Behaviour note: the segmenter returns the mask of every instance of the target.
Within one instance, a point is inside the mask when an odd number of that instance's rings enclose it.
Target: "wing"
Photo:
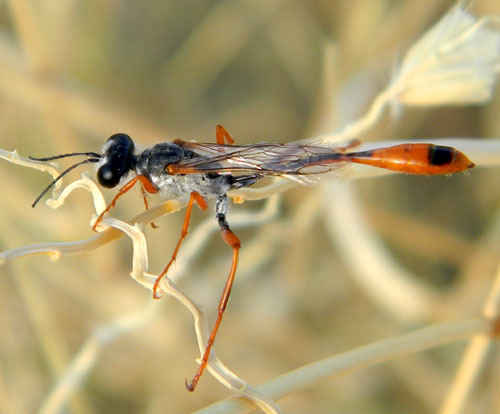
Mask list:
[[[338,168],[345,163],[340,160],[343,151],[341,147],[336,147],[332,145],[324,146],[295,143],[284,144],[272,143],[263,143],[241,146],[191,142],[176,140],[175,143],[196,154],[198,156],[167,166],[168,171],[173,174],[207,173],[212,172],[226,172],[257,173],[264,175],[298,175],[319,174],[328,172]],[[329,157],[331,161],[324,162]],[[339,155],[335,161],[335,154]]]

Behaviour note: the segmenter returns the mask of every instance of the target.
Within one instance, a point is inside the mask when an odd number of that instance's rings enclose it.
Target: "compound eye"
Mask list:
[[[97,171],[97,178],[100,185],[106,188],[112,188],[118,185],[121,179],[128,174],[128,172],[134,168],[136,162],[136,158],[134,154],[135,144],[127,134],[119,133],[112,136],[108,139],[104,153],[104,158],[105,162]]]
[[[97,174],[97,178],[100,185],[106,188],[111,188],[115,187],[119,183],[122,176],[121,172],[116,170],[112,166],[108,164],[104,164],[98,169]]]

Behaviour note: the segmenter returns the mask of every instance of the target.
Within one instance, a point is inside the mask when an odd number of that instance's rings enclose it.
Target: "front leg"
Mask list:
[[[152,194],[158,193],[158,189],[154,185],[146,176],[141,174],[142,175],[138,175],[126,183],[119,191],[113,199],[111,203],[102,211],[96,220],[92,227],[92,231],[97,231],[96,229],[98,225],[104,216],[116,203],[119,198],[130,190],[137,182],[141,182],[141,188],[146,191]],[[144,195],[144,201],[146,202],[146,199]],[[146,204],[146,210],[149,206]]]
[[[234,280],[238,262],[238,255],[241,243],[237,236],[231,230],[226,220],[226,215],[228,207],[228,199],[226,195],[222,195],[216,202],[216,219],[219,225],[222,239],[233,249],[233,254],[231,268],[223,291],[219,302],[217,318],[210,334],[201,362],[195,375],[189,384],[186,381],[186,386],[189,391],[194,391],[199,380],[207,364],[212,347],[230,296],[231,290]]]

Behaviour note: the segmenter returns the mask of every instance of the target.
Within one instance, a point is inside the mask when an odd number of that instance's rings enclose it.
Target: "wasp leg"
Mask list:
[[[216,128],[216,140],[217,144],[223,145],[225,142],[225,139],[229,145],[230,145],[234,144],[234,140],[224,127],[221,125],[217,125]]]
[[[358,139],[353,139],[351,140],[343,145],[344,146],[340,146],[335,150],[341,153],[343,153],[347,152],[347,151],[357,147],[361,144],[361,141]]]
[[[145,187],[144,187],[141,182],[141,191],[143,196],[143,200],[145,207],[146,210],[149,210],[149,203],[148,201]],[[150,224],[153,229],[156,229],[160,227],[153,222],[150,223]]]
[[[154,194],[158,192],[158,190],[149,180],[146,176],[142,175],[138,175],[124,185],[115,196],[110,204],[106,208],[98,217],[96,221],[92,227],[92,230],[96,231],[97,226],[102,219],[105,214],[113,207],[114,207],[118,199],[119,198],[130,190],[138,181],[141,183],[141,187],[145,189],[148,192]]]
[[[218,315],[211,332],[200,364],[196,373],[190,383],[186,383],[186,388],[190,391],[194,391],[201,376],[207,364],[212,347],[224,313],[226,309],[234,280],[238,262],[238,256],[241,243],[239,239],[231,230],[226,220],[226,215],[228,203],[227,195],[225,195],[217,200],[216,205],[216,219],[220,227],[222,239],[227,244],[233,249],[232,263],[226,283],[221,296],[218,308]]]
[[[188,229],[193,205],[195,201],[202,210],[207,210],[207,205],[205,200],[197,191],[191,192],[181,232],[180,238],[178,242],[170,260],[158,277],[157,277],[153,287],[153,299],[161,299],[156,293],[160,282],[163,277],[168,271],[170,267],[175,260],[179,249],[182,242],[188,233]]]

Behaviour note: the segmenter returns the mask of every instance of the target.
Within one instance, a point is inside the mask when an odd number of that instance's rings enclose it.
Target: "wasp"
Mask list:
[[[119,198],[139,182],[146,208],[148,208],[146,193],[157,194],[167,199],[177,199],[188,203],[179,241],[169,261],[156,280],[153,289],[153,298],[158,299],[157,291],[159,284],[176,258],[182,242],[187,235],[192,209],[195,203],[203,210],[207,210],[207,199],[215,199],[215,218],[219,226],[223,241],[232,248],[232,261],[228,277],[219,302],[217,317],[211,332],[200,364],[191,382],[185,385],[190,392],[194,390],[205,368],[227,305],[236,273],[241,242],[231,229],[226,217],[229,203],[227,193],[232,190],[253,185],[264,177],[278,176],[304,183],[310,183],[350,163],[362,164],[403,173],[422,175],[443,175],[467,170],[476,166],[466,155],[454,148],[424,143],[409,143],[364,151],[351,151],[360,143],[356,139],[342,146],[317,139],[287,143],[262,143],[246,145],[235,145],[231,136],[220,124],[216,128],[216,143],[202,143],[177,139],[172,142],[163,142],[137,152],[135,143],[126,133],[113,134],[102,147],[101,153],[89,152],[64,154],[46,158],[31,158],[38,161],[46,161],[75,156],[87,156],[85,160],[72,165],[55,178],[33,203],[33,207],[62,177],[75,168],[86,163],[96,163],[96,177],[101,187],[112,188],[121,185],[120,190],[93,225],[94,231],[102,218],[116,203]]]

